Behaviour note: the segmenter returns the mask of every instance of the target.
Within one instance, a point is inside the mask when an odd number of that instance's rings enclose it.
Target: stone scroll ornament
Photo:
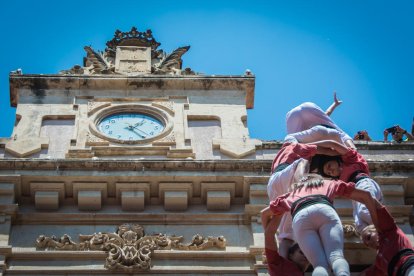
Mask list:
[[[91,251],[104,251],[108,253],[105,263],[105,267],[110,270],[117,270],[129,272],[149,270],[151,266],[151,256],[154,250],[191,250],[195,251],[213,248],[222,249],[226,249],[226,240],[223,236],[213,237],[204,237],[198,234],[192,237],[192,243],[186,244],[182,243],[183,236],[168,236],[164,234],[145,235],[144,229],[141,225],[135,224],[121,224],[115,233],[103,233],[99,232],[91,235],[79,235],[79,243],[75,243],[68,234],[64,234],[60,239],[54,236],[48,237],[41,234],[36,241],[36,245],[37,249],[54,250]]]
[[[90,46],[85,46],[86,55],[83,66],[77,65],[68,70],[63,70],[58,73],[68,75],[78,74],[79,75],[99,75],[122,74],[122,72],[117,72],[115,64],[116,63],[117,47],[127,46],[128,47],[145,47],[149,49],[150,53],[150,68],[149,74],[168,75],[195,75],[196,73],[189,68],[182,69],[182,61],[181,57],[190,49],[190,46],[185,46],[177,48],[169,54],[167,54],[162,50],[157,49],[161,44],[154,39],[151,29],[141,33],[136,27],[132,27],[129,32],[123,32],[116,29],[113,39],[106,43],[107,47],[104,51],[96,51]]]
[[[350,238],[354,236],[357,237],[359,237],[359,235],[354,224],[350,224],[344,223],[343,226],[344,237],[346,238]]]

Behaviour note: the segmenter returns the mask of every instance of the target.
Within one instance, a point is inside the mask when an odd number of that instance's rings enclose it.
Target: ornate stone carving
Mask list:
[[[173,51],[171,54],[167,55],[164,53],[159,61],[153,65],[152,70],[154,74],[174,74],[181,75],[182,61],[181,57],[189,50],[190,46],[183,46],[185,47],[180,47]],[[185,69],[185,73],[188,74],[188,69],[189,68]]]
[[[176,139],[174,133],[175,132],[171,132],[170,134],[165,137],[162,138],[162,139],[154,141],[153,144],[155,146],[164,146],[175,145],[176,143]]]
[[[226,240],[223,236],[215,237],[204,237],[198,234],[194,235],[190,244],[182,244],[183,236],[168,236],[164,234],[145,235],[144,229],[141,225],[135,224],[121,224],[115,233],[103,233],[99,232],[91,235],[79,235],[79,243],[72,242],[70,235],[64,234],[59,240],[55,236],[49,237],[40,234],[36,241],[36,246],[38,249],[55,250],[83,250],[104,251],[108,253],[105,263],[105,267],[110,270],[119,270],[127,272],[131,272],[143,270],[149,270],[151,266],[151,256],[154,250],[203,250],[213,248],[222,249],[226,249]]]
[[[359,237],[359,235],[354,224],[343,224],[344,237],[347,238],[351,238],[353,236]]]
[[[65,75],[69,75],[84,74],[84,70],[82,66],[75,64],[77,65],[74,65],[71,69],[65,70],[60,71],[59,73]]]
[[[137,73],[144,74],[149,74],[192,75],[196,73],[189,68],[182,70],[182,61],[181,57],[189,50],[190,46],[179,47],[171,53],[167,54],[162,50],[156,50],[162,44],[157,42],[153,36],[151,29],[144,32],[138,31],[136,27],[132,27],[131,31],[127,32],[116,30],[113,39],[107,42],[105,51],[96,51],[90,46],[85,46],[84,48],[87,54],[84,60],[84,67],[77,65],[70,69],[60,71],[60,74],[83,74],[87,75],[96,74],[123,74],[132,75]],[[122,53],[130,57],[130,60],[124,60],[124,56],[121,61],[116,57]],[[144,54],[133,54],[133,52],[140,52],[145,53],[145,49],[149,49],[147,61]],[[142,64],[148,62],[148,69],[142,68]],[[123,63],[120,66],[119,62]]]
[[[78,245],[71,240],[71,237],[66,234],[65,234],[60,238],[58,239],[57,237],[53,235],[49,237],[42,235],[39,236],[36,241],[36,246],[39,248],[53,248],[57,250],[78,250]]]
[[[132,27],[130,32],[123,32],[119,30],[115,30],[114,38],[106,43],[107,47],[104,51],[108,52],[111,56],[115,57],[116,47],[119,46],[140,46],[151,47],[152,52],[152,58],[157,58],[161,54],[162,50],[156,51],[158,47],[162,43],[157,42],[153,36],[152,31],[148,29],[144,32],[139,32],[136,27]]]
[[[112,104],[109,102],[101,102],[89,101],[87,105],[87,108],[88,116],[92,115],[94,113],[100,109],[104,108],[105,107],[109,106]]]
[[[168,112],[172,115],[174,114],[174,103],[171,101],[154,101],[152,104],[152,105],[160,108]]]

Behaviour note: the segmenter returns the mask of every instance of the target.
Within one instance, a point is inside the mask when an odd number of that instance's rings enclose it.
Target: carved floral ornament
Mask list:
[[[157,49],[161,44],[154,39],[151,29],[141,33],[136,27],[132,27],[131,31],[127,32],[116,30],[113,39],[107,42],[105,51],[96,51],[90,46],[85,46],[84,49],[87,54],[84,60],[83,67],[79,65],[75,65],[71,69],[60,71],[60,74],[70,75],[73,74],[90,75],[103,74],[107,75],[112,74],[127,75],[146,74],[177,75],[196,75],[189,67],[182,70],[182,61],[181,57],[189,50],[190,46],[179,47],[171,53],[167,54],[162,50]]]
[[[355,224],[343,223],[343,229],[345,238],[349,238],[354,237],[352,236],[358,237],[360,236],[357,230],[356,229]]]
[[[190,244],[182,244],[183,236],[168,236],[164,234],[145,235],[144,229],[141,225],[135,224],[121,224],[115,233],[103,233],[99,232],[91,235],[79,235],[79,243],[75,243],[68,234],[64,234],[60,239],[54,236],[48,237],[41,234],[36,241],[36,245],[37,249],[54,250],[91,251],[104,251],[108,253],[105,263],[105,268],[112,270],[118,270],[126,272],[149,270],[151,266],[151,256],[154,250],[190,250],[195,251],[213,248],[222,249],[226,249],[226,240],[223,236],[213,237],[204,237],[198,234],[194,235]]]

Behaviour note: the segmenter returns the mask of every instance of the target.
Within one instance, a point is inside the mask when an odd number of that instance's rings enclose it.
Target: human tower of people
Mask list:
[[[333,205],[335,197],[351,198],[356,229],[365,245],[376,250],[377,254],[374,264],[360,274],[365,275],[414,275],[414,251],[410,241],[397,225],[387,209],[382,203],[382,195],[380,187],[370,176],[367,162],[357,150],[350,137],[333,122],[329,116],[340,103],[334,94],[334,102],[326,112],[313,103],[308,102],[295,107],[286,114],[286,123],[288,133],[280,150],[272,163],[272,173],[268,183],[267,190],[270,201],[270,205],[261,211],[261,219],[264,230],[265,242],[265,251],[270,275],[303,275],[311,263],[313,270],[312,275],[350,275],[350,267],[343,254],[344,233],[341,221]],[[277,243],[274,237],[278,230]]]

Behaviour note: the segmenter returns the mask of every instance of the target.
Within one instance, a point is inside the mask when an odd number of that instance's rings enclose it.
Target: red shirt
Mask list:
[[[317,146],[315,145],[295,143],[291,143],[287,142],[288,143],[284,143],[274,159],[272,165],[272,173],[273,173],[278,165],[283,163],[287,163],[291,164],[292,163],[296,160],[300,158],[303,158],[308,159],[315,155],[316,154]]]
[[[276,251],[265,248],[265,252],[268,264],[268,271],[270,275],[271,276],[303,276],[304,272],[300,270],[298,266],[296,264],[289,260],[280,256],[278,252],[279,251]]]
[[[326,195],[333,203],[333,198],[341,196],[348,197],[355,189],[355,184],[351,182],[347,183],[339,180],[325,180],[324,185],[317,187],[302,188],[297,190],[280,196],[270,203],[270,208],[274,214],[282,214],[285,212],[290,211],[292,203],[297,200],[306,196],[311,195]]]
[[[414,249],[410,241],[402,231],[396,224],[394,220],[385,207],[380,208],[382,209],[377,209],[378,218],[380,218],[378,227],[379,239],[379,246],[377,256],[374,264],[365,271],[367,276],[387,275],[388,271],[388,264],[392,259],[400,250],[408,248],[410,249]],[[393,274],[397,272],[399,265],[397,265],[394,273]]]
[[[350,176],[356,171],[360,171],[368,175],[369,175],[369,170],[367,161],[363,158],[363,156],[353,149],[348,149],[348,152],[342,156],[342,161],[343,161],[341,174],[340,175],[339,179],[343,181],[348,182],[350,181]]]

